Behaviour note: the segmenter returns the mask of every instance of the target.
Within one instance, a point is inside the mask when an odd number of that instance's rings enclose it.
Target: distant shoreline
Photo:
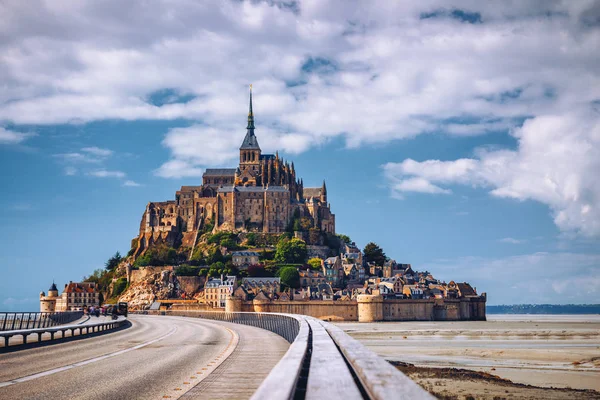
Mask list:
[[[575,315],[589,314],[591,315],[600,314],[600,304],[593,304],[577,305],[571,304],[563,305],[541,304],[521,304],[517,305],[486,305],[486,314],[522,314],[547,315],[551,314],[558,315],[568,314]]]

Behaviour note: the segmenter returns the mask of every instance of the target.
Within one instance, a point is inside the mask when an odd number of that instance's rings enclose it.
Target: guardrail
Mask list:
[[[286,353],[252,396],[253,400],[265,399],[334,399],[338,398],[387,400],[394,399],[434,399],[434,397],[386,361],[349,336],[336,326],[314,318],[302,315],[267,313],[180,311],[163,311],[156,314],[193,317],[250,325],[271,331],[285,338],[291,345]]]
[[[0,350],[11,346],[10,339],[15,336],[21,336],[23,341],[16,344],[17,345],[27,344],[27,338],[31,335],[37,335],[37,342],[42,342],[42,335],[47,333],[51,335],[48,341],[67,338],[66,333],[70,332],[69,338],[70,337],[85,335],[98,332],[102,332],[114,329],[119,327],[125,323],[127,319],[123,317],[119,317],[118,319],[86,324],[63,325],[55,327],[51,327],[30,329],[25,329],[5,331],[0,331],[0,337],[4,337],[4,347],[0,346]],[[60,332],[61,333],[60,337],[56,334]]]
[[[80,311],[70,311],[68,312],[0,312],[0,331],[23,329],[45,328],[46,327],[55,326],[72,322],[82,317],[84,312]]]

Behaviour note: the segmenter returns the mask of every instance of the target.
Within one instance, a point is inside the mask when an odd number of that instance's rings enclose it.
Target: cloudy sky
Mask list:
[[[0,232],[0,310],[36,310],[38,293],[56,280],[59,286],[99,268],[116,249],[126,254],[147,202],[172,199],[179,186],[198,184],[205,167],[235,166],[238,148],[245,133],[248,84],[253,83],[258,140],[264,152],[276,151],[293,162],[307,185],[317,186],[326,178],[338,231],[348,234],[361,246],[372,240],[380,244],[389,256],[446,280],[468,281],[489,295],[489,304],[540,303],[600,303],[600,3],[596,1],[363,1],[66,1],[7,0],[0,3],[0,217],[3,223]]]

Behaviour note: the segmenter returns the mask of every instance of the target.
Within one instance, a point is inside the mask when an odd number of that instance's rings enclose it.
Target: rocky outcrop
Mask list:
[[[204,277],[194,276],[179,277],[174,274],[174,267],[168,266],[164,267],[142,267],[131,271],[128,289],[122,295],[118,301],[124,301],[129,303],[129,307],[134,310],[144,309],[151,305],[154,301],[170,299],[189,299],[198,298],[198,294],[203,291],[204,281]]]

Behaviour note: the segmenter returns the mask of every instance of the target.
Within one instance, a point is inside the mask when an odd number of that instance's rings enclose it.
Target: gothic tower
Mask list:
[[[246,128],[246,136],[240,148],[240,170],[243,172],[248,169],[258,172],[258,166],[260,162],[260,147],[254,133],[254,115],[252,112],[252,85],[250,85],[250,109],[248,113],[248,125]]]

